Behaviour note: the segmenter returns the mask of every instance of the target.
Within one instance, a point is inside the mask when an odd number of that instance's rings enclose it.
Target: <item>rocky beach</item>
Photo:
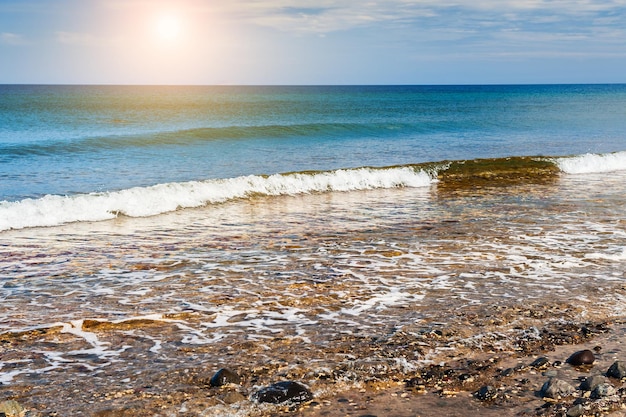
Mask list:
[[[96,390],[80,388],[90,378],[88,369],[73,369],[75,376],[62,386],[46,385],[43,378],[29,377],[34,382],[0,386],[3,398],[9,398],[0,409],[9,417],[21,416],[42,417],[78,415],[105,416],[300,416],[304,417],[375,416],[460,416],[465,415],[498,416],[578,416],[623,415],[626,404],[623,340],[626,333],[626,321],[599,315],[584,323],[573,321],[580,309],[570,304],[480,308],[472,311],[458,311],[456,322],[393,330],[371,337],[340,336],[319,350],[278,338],[221,348],[221,360],[229,365],[219,370],[209,366],[179,367],[170,370],[165,362],[160,369],[153,365],[142,377],[125,381],[128,388],[104,384]],[[12,350],[27,342],[40,347],[62,336],[59,329],[2,336],[0,343],[4,360],[10,359]],[[109,327],[100,323],[83,323],[83,327],[100,335],[147,326],[163,327],[147,321]],[[284,387],[284,395],[268,395],[268,387],[287,381],[294,386]],[[185,349],[187,355],[196,356],[211,349]],[[582,351],[585,363],[575,362],[576,354]],[[68,397],[60,401],[58,396],[50,396],[51,390]],[[625,288],[613,288],[614,292],[625,293]]]

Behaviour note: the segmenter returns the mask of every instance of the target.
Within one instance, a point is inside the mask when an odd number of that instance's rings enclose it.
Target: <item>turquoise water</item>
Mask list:
[[[116,190],[167,183],[299,171],[410,164],[433,161],[532,155],[565,155],[626,151],[626,85],[565,85],[561,86],[459,86],[319,87],[197,87],[69,86],[0,86],[0,200],[15,201],[47,195],[68,195]]]

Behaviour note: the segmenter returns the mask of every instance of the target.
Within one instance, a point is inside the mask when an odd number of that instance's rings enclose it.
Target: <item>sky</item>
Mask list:
[[[626,0],[215,0],[0,0],[0,84],[235,84],[239,85],[384,84],[516,84],[549,83],[626,83]]]

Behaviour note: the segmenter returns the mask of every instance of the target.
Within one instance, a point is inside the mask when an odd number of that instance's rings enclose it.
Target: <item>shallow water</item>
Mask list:
[[[626,171],[605,174],[561,175],[553,181],[515,183],[476,187],[470,184],[346,192],[330,192],[295,196],[259,197],[146,218],[121,218],[97,223],[75,223],[57,227],[9,231],[0,233],[0,354],[0,394],[40,410],[56,411],[61,415],[90,415],[120,401],[146,404],[169,397],[168,407],[178,411],[185,400],[181,386],[198,388],[209,374],[224,366],[236,367],[245,377],[248,390],[278,378],[302,379],[319,393],[326,391],[328,380],[347,385],[375,379],[401,378],[421,365],[472,350],[510,349],[513,338],[537,332],[538,323],[597,320],[624,316],[626,245]],[[211,415],[215,394],[202,392],[206,400],[190,415]],[[260,411],[246,400],[230,410],[233,415],[250,415]],[[445,335],[439,342],[423,335]]]

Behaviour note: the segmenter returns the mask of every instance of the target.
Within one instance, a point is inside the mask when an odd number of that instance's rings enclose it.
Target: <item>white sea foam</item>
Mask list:
[[[586,154],[573,157],[556,158],[555,162],[562,171],[566,173],[573,174],[598,173],[626,170],[626,151],[618,152],[606,154]]]
[[[622,261],[626,261],[626,247],[621,249],[621,253],[619,250],[608,253],[589,253],[585,255],[586,258],[591,259],[601,259],[618,262]]]
[[[436,180],[429,174],[406,167],[383,169],[362,168],[315,173],[276,174],[267,177],[261,176],[247,176],[228,179],[209,180],[200,182],[170,183],[146,187],[139,187],[113,192],[85,194],[70,196],[47,195],[39,199],[27,199],[16,202],[0,202],[0,230],[18,229],[32,227],[53,226],[73,222],[110,220],[121,214],[132,217],[145,217],[173,211],[179,208],[190,208],[258,195],[274,196],[333,191],[350,191],[383,188],[428,186]]]

